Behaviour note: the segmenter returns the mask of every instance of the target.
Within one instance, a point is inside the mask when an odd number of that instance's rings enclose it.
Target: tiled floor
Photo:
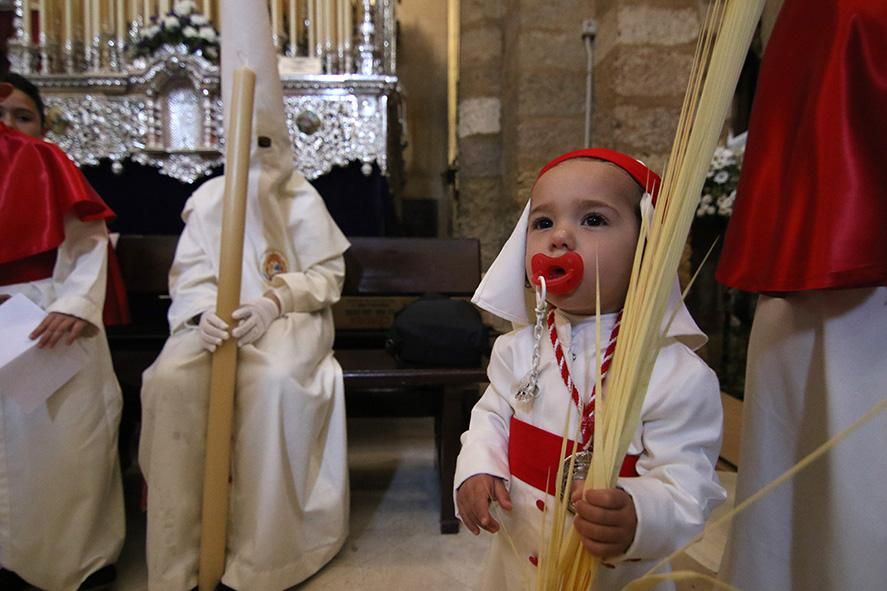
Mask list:
[[[464,530],[457,535],[440,535],[438,528],[438,498],[431,419],[349,419],[349,445],[351,477],[351,535],[337,557],[314,577],[294,588],[295,591],[330,591],[343,589],[382,590],[462,591],[471,589],[479,577],[482,561],[489,539],[485,534],[476,537]],[[114,591],[144,591],[146,587],[144,559],[144,517],[137,512],[129,516],[127,541],[119,565],[119,577]],[[692,548],[676,567],[704,571],[715,569],[723,546],[723,532],[716,533]],[[731,489],[732,474],[725,477],[725,485]],[[685,583],[680,589],[688,591],[697,587]]]

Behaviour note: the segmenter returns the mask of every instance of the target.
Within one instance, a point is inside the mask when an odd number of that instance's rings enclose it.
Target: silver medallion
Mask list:
[[[572,491],[572,482],[587,479],[592,459],[592,451],[588,448],[567,456],[563,461],[563,475],[561,485],[561,494],[563,499],[565,495],[570,495]],[[571,513],[575,513],[572,502],[568,504],[568,508]],[[570,467],[571,461],[573,464],[572,478],[570,478]]]
[[[522,403],[531,402],[537,398],[539,394],[539,387],[537,382],[532,373],[519,382],[517,391],[514,396],[515,401]]]

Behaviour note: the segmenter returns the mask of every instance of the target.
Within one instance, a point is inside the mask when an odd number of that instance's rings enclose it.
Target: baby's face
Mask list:
[[[531,275],[531,258],[539,252],[554,258],[573,250],[582,257],[584,265],[583,279],[575,290],[563,295],[548,294],[548,301],[564,311],[576,314],[593,314],[595,310],[595,261],[596,255],[600,282],[601,312],[606,313],[618,311],[623,305],[627,291],[639,230],[639,215],[640,189],[631,176],[616,166],[597,160],[577,159],[561,163],[544,174],[537,182],[532,192],[525,262],[527,276]]]

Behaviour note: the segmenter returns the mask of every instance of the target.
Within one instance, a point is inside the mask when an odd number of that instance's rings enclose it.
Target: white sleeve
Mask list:
[[[102,327],[102,314],[105,296],[108,248],[108,233],[104,220],[85,222],[73,215],[66,215],[64,221],[65,238],[58,250],[52,278],[56,298],[47,309],[47,312],[56,312],[72,315],[87,321],[95,327]]]
[[[513,370],[513,352],[508,345],[513,342],[513,332],[498,338],[493,347],[487,371],[489,384],[484,394],[472,410],[469,428],[461,437],[462,448],[458,457],[454,481],[454,493],[465,480],[477,474],[489,474],[503,479],[508,487],[510,480],[510,474],[508,456],[508,442],[510,425],[513,409],[510,403],[511,397],[511,387],[515,382]]]
[[[293,312],[314,312],[328,307],[337,302],[340,298],[345,275],[345,263],[342,255],[338,255],[313,265],[303,272],[282,273],[273,277],[271,290],[277,297],[281,304],[281,310],[282,314]]]
[[[715,467],[721,443],[722,417],[719,383],[714,373],[702,360],[683,345],[673,342],[661,353],[650,382],[655,391],[650,393],[651,404],[645,406],[642,417],[641,441],[643,449],[637,464],[638,477],[618,478],[617,485],[633,497],[638,521],[634,542],[621,559],[660,559],[683,546],[701,531],[710,512],[727,497],[715,473]]]
[[[176,333],[194,316],[216,308],[218,284],[215,270],[210,259],[203,246],[198,216],[192,213],[189,217],[184,230],[179,239],[169,277],[169,287],[172,303],[169,312],[169,321],[171,333]]]

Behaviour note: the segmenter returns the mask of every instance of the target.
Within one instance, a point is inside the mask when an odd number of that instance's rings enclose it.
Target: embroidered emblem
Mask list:
[[[286,273],[288,268],[286,259],[281,252],[274,250],[267,250],[262,259],[261,270],[262,274],[265,280],[269,281],[276,275],[282,273]]]

